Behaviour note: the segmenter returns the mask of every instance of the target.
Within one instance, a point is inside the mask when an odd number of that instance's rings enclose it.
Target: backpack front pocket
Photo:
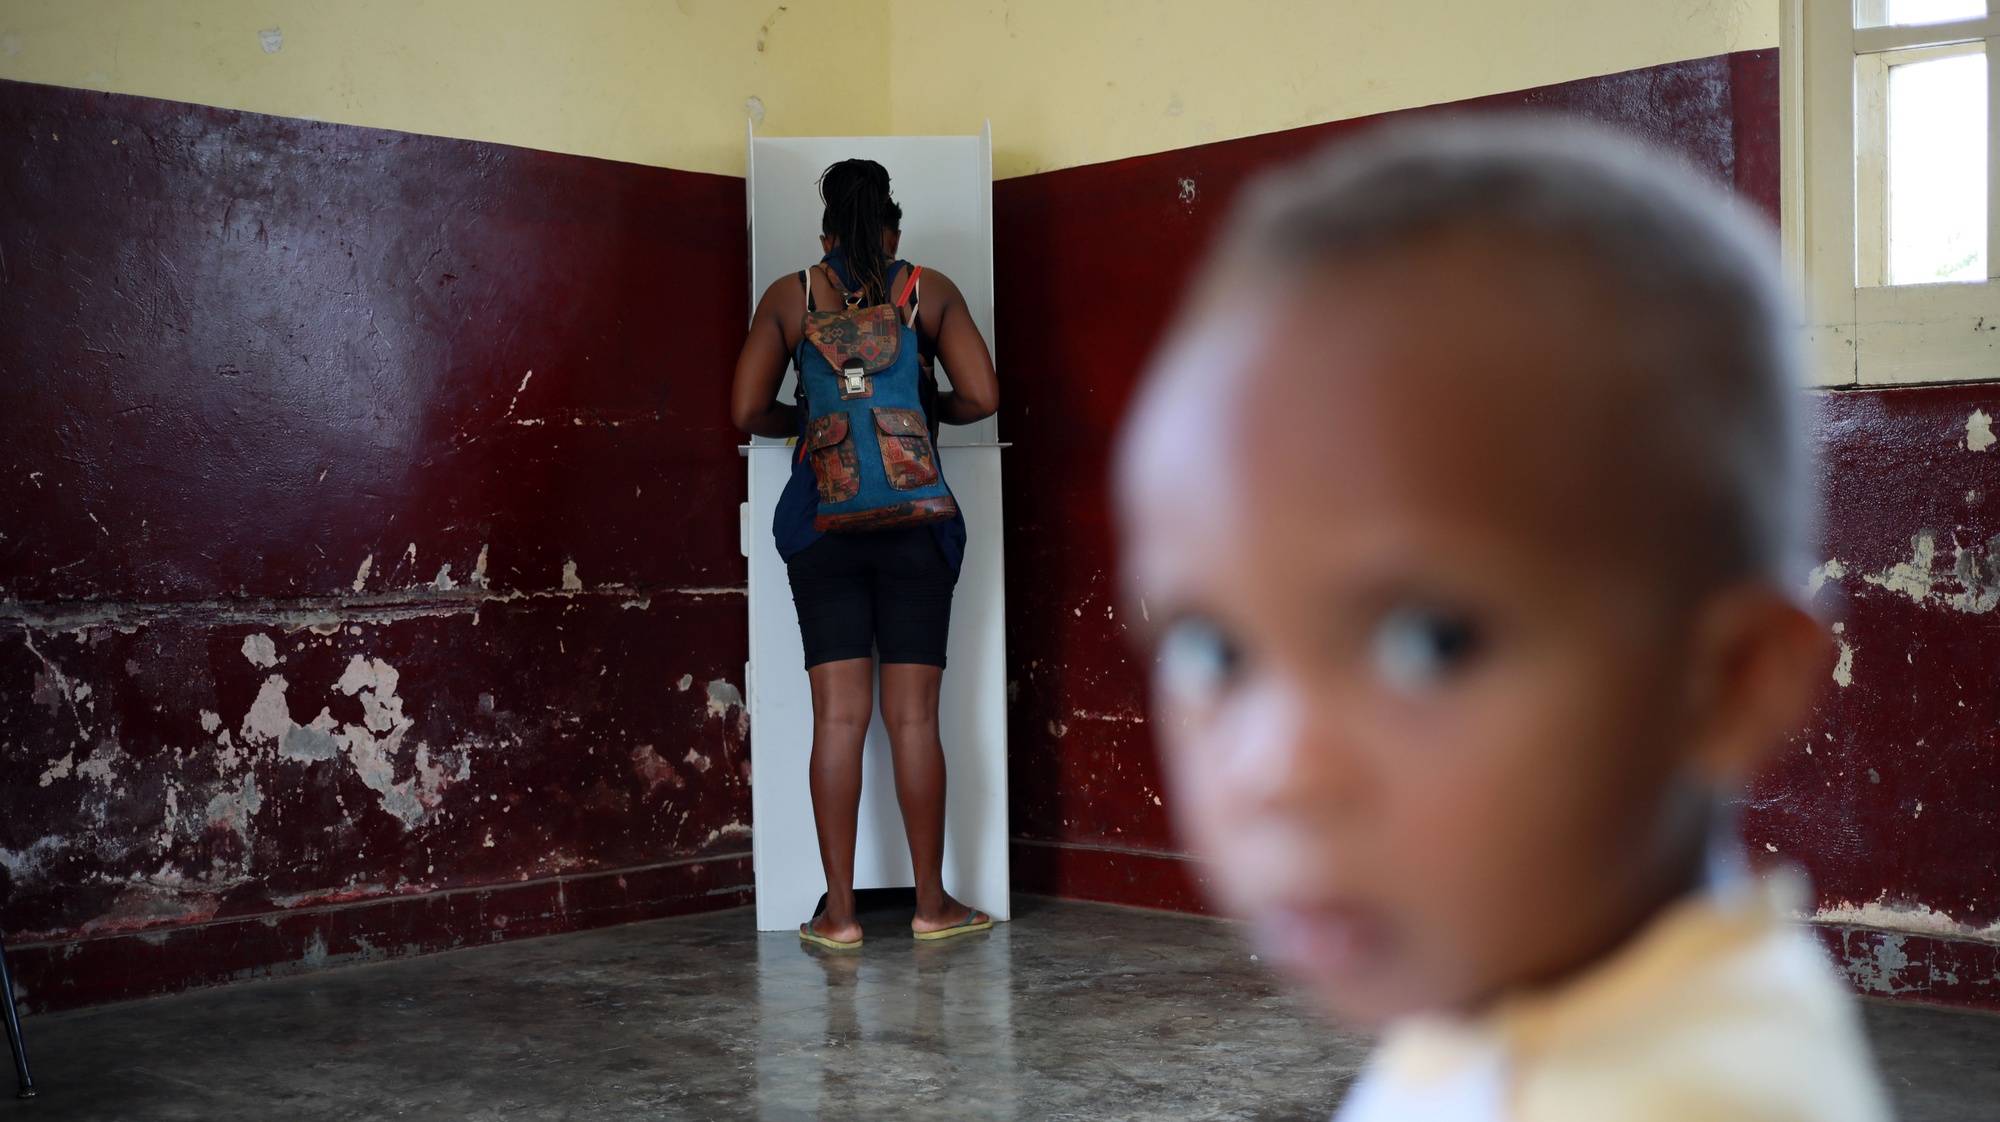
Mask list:
[[[852,499],[860,492],[861,484],[857,452],[850,433],[849,418],[845,412],[834,412],[811,419],[808,424],[805,443],[810,455],[820,501],[826,503],[839,503]]]
[[[885,476],[890,487],[899,490],[914,490],[934,485],[939,479],[935,452],[928,427],[920,411],[907,409],[879,408],[873,410]]]

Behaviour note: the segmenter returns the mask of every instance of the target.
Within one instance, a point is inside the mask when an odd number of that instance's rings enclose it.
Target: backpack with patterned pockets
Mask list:
[[[893,302],[862,306],[863,293],[842,291],[845,307],[830,312],[814,309],[809,272],[800,273],[808,296],[803,338],[797,361],[806,418],[798,456],[809,457],[819,493],[815,529],[821,532],[868,531],[937,522],[957,516],[957,504],[939,469],[937,453],[920,395],[921,359],[913,302],[921,269],[913,266]],[[907,324],[902,313],[907,304],[912,312]]]

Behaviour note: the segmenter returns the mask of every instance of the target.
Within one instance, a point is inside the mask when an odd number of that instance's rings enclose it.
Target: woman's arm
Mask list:
[[[802,317],[803,299],[801,287],[782,278],[771,285],[760,300],[733,375],[731,417],[737,428],[752,435],[782,438],[797,434],[797,406],[775,400],[790,358],[783,326],[787,314],[796,319]]]
[[[920,320],[928,319],[936,326],[935,351],[949,378],[953,389],[941,392],[938,399],[939,420],[959,425],[972,424],[997,412],[999,401],[997,377],[989,349],[955,284],[941,273],[926,269],[920,280]]]

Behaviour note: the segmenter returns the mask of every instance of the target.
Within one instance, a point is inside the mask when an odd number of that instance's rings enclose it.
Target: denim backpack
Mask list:
[[[958,515],[957,503],[940,473],[930,429],[920,398],[920,342],[914,327],[904,322],[901,311],[916,292],[920,268],[912,267],[894,302],[862,307],[863,293],[843,291],[845,307],[832,312],[814,309],[809,272],[800,273],[808,296],[803,338],[797,359],[807,418],[799,455],[810,459],[819,495],[815,529],[826,532],[878,530],[947,520]],[[910,304],[913,325],[917,306]]]

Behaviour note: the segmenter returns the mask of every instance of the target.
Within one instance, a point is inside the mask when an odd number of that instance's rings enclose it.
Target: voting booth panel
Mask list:
[[[995,418],[943,429],[939,462],[967,520],[968,546],[954,601],[939,723],[948,771],[944,884],[954,896],[1003,920],[1010,916],[1009,896],[1000,453]],[[873,159],[888,168],[894,196],[903,209],[901,257],[952,278],[988,344],[992,344],[991,133],[958,137],[751,138],[748,175],[752,306],[774,280],[790,278],[818,260],[822,206],[816,180],[831,163],[854,157]],[[774,509],[790,472],[793,441],[756,437],[746,447],[750,499],[743,507],[742,549],[749,562],[750,662],[746,672],[752,728],[753,852],[759,930],[791,930],[808,917],[824,886],[810,796],[811,696],[787,573],[771,535]],[[888,739],[878,714],[867,735],[855,863],[856,889],[913,885],[912,867],[896,801]],[[790,401],[796,370],[786,374],[779,398]],[[949,370],[939,369],[940,384],[949,387]]]

